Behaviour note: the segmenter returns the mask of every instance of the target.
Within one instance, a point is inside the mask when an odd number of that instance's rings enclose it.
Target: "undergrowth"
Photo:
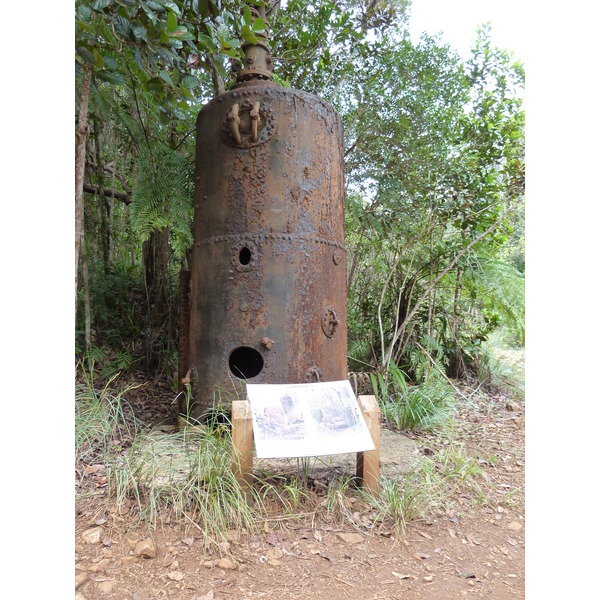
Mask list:
[[[436,370],[430,369],[424,377],[422,383],[414,385],[408,385],[401,369],[392,362],[389,367],[387,373],[370,373],[374,393],[378,398],[383,419],[397,429],[420,430],[430,430],[449,421],[455,410],[455,401],[452,387],[448,383]]]
[[[363,532],[405,528],[408,523],[422,517],[433,510],[444,510],[459,485],[480,486],[481,471],[460,446],[452,445],[434,456],[425,458],[407,474],[391,478],[382,475],[380,489],[376,492],[358,487],[353,476],[334,477],[325,484],[312,479],[309,459],[298,459],[296,474],[286,475],[255,471],[253,486],[240,488],[231,459],[231,429],[226,419],[215,419],[207,426],[185,425],[176,433],[165,433],[142,427],[133,414],[126,400],[127,388],[117,392],[111,389],[117,383],[113,379],[99,389],[95,389],[93,369],[83,372],[76,390],[76,414],[75,459],[78,472],[83,472],[86,464],[101,463],[106,466],[108,510],[127,517],[130,526],[145,524],[150,530],[160,516],[167,514],[195,527],[202,532],[205,544],[217,546],[231,529],[248,532],[259,531],[266,522],[284,519],[308,519],[314,524],[325,522],[352,527]],[[374,381],[378,391],[384,390],[381,406],[384,417],[398,427],[433,427],[442,414],[449,415],[453,409],[450,390],[440,379],[430,378],[419,386],[407,386],[399,370],[393,370],[389,381]]]

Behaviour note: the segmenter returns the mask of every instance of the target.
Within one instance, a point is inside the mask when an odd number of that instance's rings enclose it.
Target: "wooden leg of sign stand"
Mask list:
[[[358,397],[358,403],[363,415],[375,446],[375,450],[357,453],[357,478],[360,485],[373,491],[378,491],[380,484],[380,410],[375,396],[369,395],[370,396],[362,395]]]
[[[232,452],[233,468],[237,479],[241,486],[246,488],[250,486],[252,482],[253,464],[253,428],[251,408],[249,401],[232,401]]]

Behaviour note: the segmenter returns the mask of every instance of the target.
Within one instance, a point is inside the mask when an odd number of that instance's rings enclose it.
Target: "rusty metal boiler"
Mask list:
[[[298,383],[346,379],[347,371],[346,251],[344,241],[343,127],[337,111],[316,96],[275,84],[271,79],[270,53],[266,44],[244,46],[246,58],[235,87],[207,104],[200,112],[197,121],[194,237],[188,305],[184,311],[180,374],[186,373],[191,392],[191,405],[179,407],[192,417],[202,419],[215,403],[232,401],[243,380],[254,383]]]

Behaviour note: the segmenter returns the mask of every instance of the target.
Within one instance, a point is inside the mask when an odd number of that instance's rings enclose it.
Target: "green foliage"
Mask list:
[[[158,0],[154,1],[128,0],[79,0],[76,4],[75,35],[76,67],[79,72],[84,65],[92,69],[97,79],[115,85],[125,85],[127,80],[134,76],[142,78],[145,90],[150,92],[166,118],[178,117],[177,106],[182,102],[195,100],[191,90],[202,84],[202,72],[208,72],[214,67],[222,77],[226,77],[224,65],[228,58],[239,59],[241,55],[241,38],[261,33],[261,23],[255,23],[253,28],[248,28],[243,8],[248,6],[241,0],[228,2],[209,0],[202,2],[182,0]]]
[[[142,242],[148,239],[154,230],[168,228],[171,235],[172,249],[178,259],[191,248],[193,241],[191,222],[193,214],[193,164],[178,153],[163,145],[157,145],[142,153],[138,162],[138,176],[131,206],[131,218],[134,229]]]
[[[401,369],[392,362],[386,374],[370,373],[374,393],[379,399],[383,419],[389,424],[399,429],[420,430],[429,430],[449,422],[455,410],[455,401],[452,388],[448,384],[434,369],[429,369],[428,374],[422,383],[415,385],[408,385]]]
[[[523,398],[525,393],[525,378],[524,349],[517,344],[511,330],[505,327],[496,330],[482,346],[481,350],[477,357],[477,376],[479,381],[489,388],[496,389],[501,389],[508,392],[518,399]]]

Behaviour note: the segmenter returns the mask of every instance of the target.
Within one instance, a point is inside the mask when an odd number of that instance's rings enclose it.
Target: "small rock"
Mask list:
[[[347,543],[352,544],[357,544],[365,540],[364,539],[363,536],[357,533],[337,533],[338,537]]]
[[[228,558],[222,558],[218,563],[218,567],[223,569],[230,570],[234,570],[236,567],[234,563]]]
[[[138,558],[135,556],[124,556],[126,557],[121,557],[121,560],[122,564],[127,565],[134,564],[138,562]]]
[[[184,576],[183,572],[177,571],[172,571],[167,573],[167,577],[172,580],[175,581],[179,581],[183,580]]]
[[[283,551],[279,548],[274,548],[269,550],[265,553],[270,562],[271,561],[275,559],[279,559],[283,557],[284,555]]]
[[[145,558],[154,558],[156,555],[156,548],[154,542],[149,539],[147,540],[142,540],[136,544],[134,552],[135,556]]]
[[[89,568],[89,572],[97,573],[105,570],[110,564],[110,559],[108,558],[104,558],[97,563],[93,565]]]
[[[134,592],[132,598],[132,600],[149,600],[150,597],[148,592]]]
[[[91,544],[97,544],[101,542],[103,531],[103,527],[95,527],[87,530],[82,533],[82,539],[84,543]]]
[[[426,576],[422,579],[426,582],[432,582],[433,580],[433,576],[431,575],[427,575],[429,576]]]
[[[75,547],[75,553],[78,553],[76,554],[83,552],[84,548],[81,544],[76,544]]]
[[[269,559],[268,564],[270,564],[272,566],[280,566],[282,562],[276,559]]]
[[[131,550],[134,550],[136,546],[142,539],[140,534],[136,532],[128,532],[124,537],[124,543],[126,547]]]
[[[514,522],[509,523],[507,527],[509,530],[514,531],[518,531],[522,529],[523,525],[520,523],[516,521],[512,521]]]
[[[74,598],[74,600],[86,600],[85,596],[81,593],[80,592],[76,592]]]
[[[511,411],[520,411],[521,409],[520,405],[515,402],[509,401],[506,404],[506,410]]]
[[[77,574],[75,577],[75,590],[76,590],[82,585],[86,582],[88,581],[89,577],[88,573],[84,572],[83,573]]]
[[[106,594],[111,594],[114,590],[116,583],[115,581],[111,580],[107,580],[98,584],[98,588],[101,593]]]

